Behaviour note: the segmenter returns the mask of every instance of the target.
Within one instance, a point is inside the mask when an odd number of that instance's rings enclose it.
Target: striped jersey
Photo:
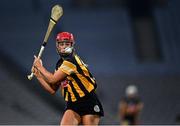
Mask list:
[[[83,62],[78,55],[74,54],[73,54],[64,58],[64,57],[59,60],[56,65],[56,70],[61,69],[61,71],[67,74],[68,75],[61,83],[61,90],[62,94],[64,97],[65,101],[75,102],[76,101],[80,98],[83,97],[96,89],[97,85],[96,84],[95,78],[92,75],[88,69],[86,64],[83,63]]]

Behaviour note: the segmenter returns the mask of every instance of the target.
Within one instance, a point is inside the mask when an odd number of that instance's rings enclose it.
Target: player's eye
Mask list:
[[[58,42],[57,45],[59,46],[63,46],[65,44],[62,42]]]
[[[61,42],[60,44],[59,42],[59,46],[63,46],[65,44]]]
[[[72,44],[70,43],[66,43],[66,46],[70,46]]]

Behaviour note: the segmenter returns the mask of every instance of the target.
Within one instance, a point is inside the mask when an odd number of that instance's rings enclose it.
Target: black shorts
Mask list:
[[[128,122],[128,124],[132,125],[136,125],[136,123],[135,116],[133,115],[127,115],[124,117],[124,121]]]
[[[103,108],[97,96],[94,92],[92,92],[86,96],[83,96],[85,97],[79,99],[75,102],[67,102],[66,105],[66,109],[64,110],[68,110],[69,109],[74,111],[80,115],[80,116],[87,115],[92,114],[90,115],[95,115],[104,116]]]

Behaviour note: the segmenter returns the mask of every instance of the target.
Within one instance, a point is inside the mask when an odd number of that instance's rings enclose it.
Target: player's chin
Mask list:
[[[66,53],[61,53],[62,56],[66,56],[68,54]]]
[[[61,51],[60,52],[60,53],[65,54],[65,50]]]
[[[63,52],[59,50],[57,50],[58,55],[59,54],[62,54]]]

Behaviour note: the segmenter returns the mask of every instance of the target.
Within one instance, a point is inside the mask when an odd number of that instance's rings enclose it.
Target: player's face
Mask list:
[[[57,49],[59,53],[65,53],[65,49],[68,47],[71,47],[72,46],[71,42],[67,42],[66,40],[66,42],[62,41],[57,41],[56,44]]]

